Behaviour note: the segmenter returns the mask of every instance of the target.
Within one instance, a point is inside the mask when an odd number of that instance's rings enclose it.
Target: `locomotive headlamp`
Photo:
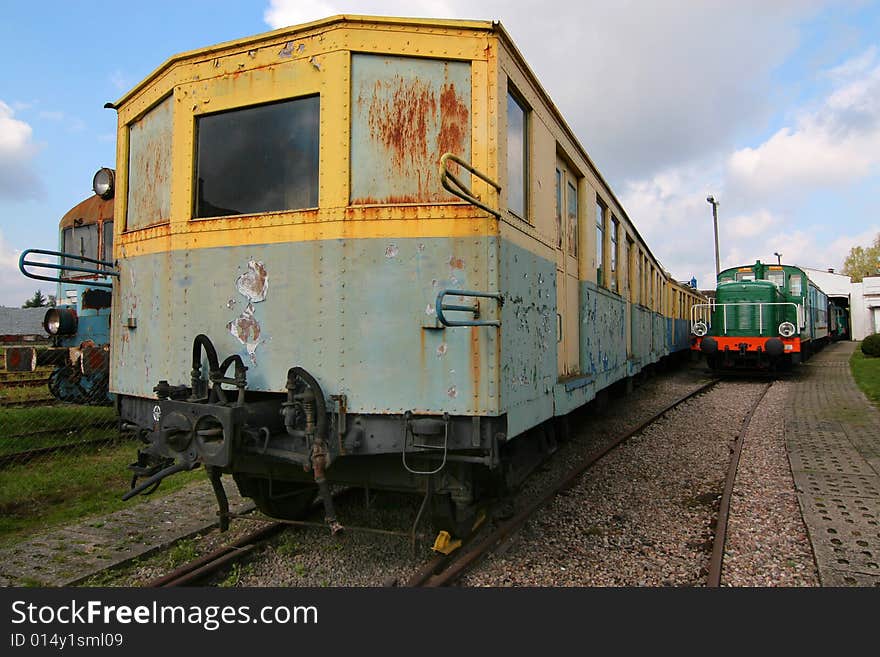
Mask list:
[[[93,179],[93,190],[95,194],[105,199],[111,198],[114,194],[115,175],[113,170],[108,168],[101,168],[95,175]]]
[[[705,322],[701,321],[697,321],[692,328],[692,333],[697,336],[701,337],[705,336],[708,331],[708,328]]]
[[[793,323],[786,321],[779,325],[779,332],[782,337],[788,338],[793,336],[796,332],[796,328]]]
[[[47,333],[52,336],[59,335],[70,335],[76,333],[78,320],[76,314],[72,309],[58,308],[52,308],[46,312],[44,317],[43,326]]]

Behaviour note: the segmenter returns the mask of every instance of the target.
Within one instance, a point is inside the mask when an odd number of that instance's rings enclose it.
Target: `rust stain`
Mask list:
[[[256,364],[255,352],[260,343],[261,327],[254,315],[254,309],[252,304],[248,304],[240,316],[227,324],[227,330],[245,346],[252,362]]]
[[[251,259],[248,263],[248,271],[238,277],[236,281],[236,286],[239,292],[248,299],[251,303],[255,303],[264,301],[268,292],[268,273],[263,263]]]
[[[479,327],[470,327],[470,336],[471,350],[470,359],[471,377],[473,389],[474,408],[478,410],[479,406],[481,376],[480,353]]]
[[[462,270],[464,269],[464,262],[462,258],[457,257],[453,255],[450,258],[448,262],[449,266],[453,269],[457,269]]]
[[[390,153],[395,166],[399,168],[416,165],[428,158],[427,134],[428,128],[428,117],[433,117],[437,109],[437,102],[434,92],[428,83],[418,80],[406,80],[400,76],[396,76],[392,81],[376,80],[373,97],[370,107],[368,123],[373,136],[381,141]]]
[[[352,199],[351,205],[380,205],[413,204],[421,203],[424,199],[414,195],[405,195],[395,196],[393,195],[381,200],[371,197],[361,197],[356,199]]]
[[[457,154],[465,151],[465,140],[469,133],[469,109],[461,100],[456,91],[454,83],[448,82],[443,87],[440,98],[440,131],[438,143],[440,153],[452,152]]]

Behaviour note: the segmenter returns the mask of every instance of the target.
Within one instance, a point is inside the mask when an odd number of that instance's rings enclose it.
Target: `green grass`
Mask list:
[[[126,466],[136,459],[136,442],[126,441],[98,447],[90,447],[88,452],[61,453],[0,470],[0,545],[5,545],[27,537],[31,533],[59,525],[72,523],[88,516],[110,513],[149,498],[139,497],[124,503],[120,498],[129,487],[131,475]],[[202,468],[191,472],[177,474],[165,480],[156,495],[176,490],[193,480],[206,477]]]
[[[111,439],[117,434],[115,410],[111,407],[99,406],[62,405],[25,408],[0,408],[0,455],[44,447],[103,438]]]
[[[864,355],[858,347],[854,352],[850,360],[850,365],[853,376],[858,386],[873,403],[880,405],[880,358],[875,357],[871,358]]]

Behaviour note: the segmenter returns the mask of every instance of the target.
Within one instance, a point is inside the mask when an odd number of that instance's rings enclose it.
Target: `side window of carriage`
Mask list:
[[[319,174],[319,95],[298,98],[232,110],[196,117],[196,148],[194,217],[203,218],[316,208],[318,204]]]
[[[529,200],[528,182],[529,178],[529,108],[517,90],[508,81],[507,108],[507,200],[508,210],[520,219],[529,222],[528,210]]]

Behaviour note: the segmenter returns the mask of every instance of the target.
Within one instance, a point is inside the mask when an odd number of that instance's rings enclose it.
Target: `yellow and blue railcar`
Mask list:
[[[116,254],[120,276],[114,291],[111,383],[124,424],[139,431],[147,444],[133,467],[143,481],[129,496],[179,470],[206,464],[223,508],[220,474],[231,472],[243,493],[272,515],[296,516],[320,491],[332,519],[328,482],[431,492],[436,515],[457,526],[468,522],[475,501],[487,491],[512,486],[538,454],[553,450],[552,421],[589,402],[600,391],[689,346],[689,311],[702,297],[666,274],[500,24],[493,22],[339,16],[174,56],[114,105],[119,114]]]

